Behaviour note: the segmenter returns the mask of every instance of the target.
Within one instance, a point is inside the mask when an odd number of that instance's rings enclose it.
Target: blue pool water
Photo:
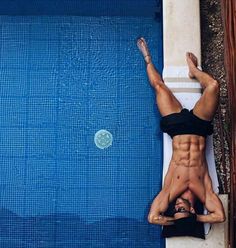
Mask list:
[[[148,5],[142,1],[115,1],[113,5],[100,1],[100,6],[96,1],[70,1],[66,9],[56,5],[56,0],[46,8],[43,1],[25,1],[25,5],[16,0],[7,6],[1,1],[0,14],[0,154],[0,247],[9,248],[41,247],[52,248],[83,248],[87,247],[128,248],[163,247],[163,241],[160,237],[160,228],[147,223],[147,215],[152,199],[161,188],[162,160],[162,136],[159,126],[160,116],[155,103],[155,94],[149,85],[143,60],[136,46],[136,38],[142,35],[147,38],[157,69],[162,70],[162,42],[161,23],[157,11],[160,7],[157,1],[148,1]],[[94,142],[95,134],[100,130],[107,130],[112,136],[112,143],[101,150]],[[92,16],[87,13],[88,2],[91,10]],[[77,6],[78,2],[82,7]]]

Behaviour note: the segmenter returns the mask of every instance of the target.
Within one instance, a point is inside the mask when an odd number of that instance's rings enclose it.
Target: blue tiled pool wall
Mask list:
[[[161,0],[97,0],[9,0],[1,0],[0,7],[0,15],[19,16],[44,16],[42,15],[51,16],[116,16],[121,16],[152,17],[157,14],[161,14]]]
[[[98,17],[1,16],[0,21],[1,34],[0,75],[1,84],[0,91],[0,115],[1,119],[0,132],[0,157],[1,161],[0,174],[0,247],[8,248],[13,247],[69,247],[162,247],[164,242],[160,238],[160,228],[148,224],[146,220],[151,201],[161,187],[162,161],[162,136],[159,126],[159,115],[155,102],[155,95],[148,82],[142,58],[136,46],[136,38],[142,35],[146,37],[153,55],[153,59],[159,70],[162,70],[162,47],[161,24],[154,16],[146,17],[121,17],[114,16]],[[105,129],[113,134],[113,145],[103,151],[94,145],[94,134],[101,129]]]

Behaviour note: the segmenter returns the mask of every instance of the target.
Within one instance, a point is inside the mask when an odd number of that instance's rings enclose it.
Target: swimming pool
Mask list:
[[[142,35],[147,39],[157,68],[162,70],[162,40],[161,3],[157,1],[113,1],[71,1],[15,1],[9,3],[2,1],[0,5],[1,51],[0,63],[1,139],[0,146],[1,162],[0,173],[1,177],[0,190],[0,226],[1,230],[0,247],[56,247],[112,247],[116,248],[127,247],[163,247],[159,227],[148,224],[146,219],[151,201],[161,186],[162,164],[162,134],[159,127],[159,113],[156,108],[154,93],[149,85],[143,60],[136,46],[136,38]],[[103,149],[95,144],[95,134],[100,130],[107,130],[111,136],[104,135],[107,139]]]

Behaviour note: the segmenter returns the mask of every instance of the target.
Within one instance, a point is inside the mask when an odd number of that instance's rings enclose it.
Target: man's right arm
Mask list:
[[[170,165],[164,179],[164,184],[162,189],[158,195],[155,198],[152,203],[149,213],[148,217],[148,221],[153,224],[166,225],[172,225],[174,220],[174,218],[172,217],[164,216],[164,214],[168,208],[170,199],[170,193],[172,177],[174,172],[174,170],[170,163]]]

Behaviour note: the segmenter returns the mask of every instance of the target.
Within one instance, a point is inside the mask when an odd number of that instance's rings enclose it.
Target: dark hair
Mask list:
[[[174,225],[170,226],[163,226],[162,235],[162,237],[168,238],[169,237],[189,236],[205,239],[204,227],[202,223],[198,222],[195,214],[191,214],[187,217],[181,218],[174,221]]]
[[[174,225],[167,226],[163,226],[162,235],[162,237],[169,238],[167,237],[186,236],[190,236],[205,239],[204,227],[203,223],[197,221],[196,219],[196,215],[191,213],[188,217],[182,218],[174,221]],[[169,204],[168,210],[165,213],[166,216],[174,216],[175,204],[176,200]],[[197,214],[203,214],[203,204],[199,201],[197,201],[194,206],[194,208]]]
[[[174,223],[178,232],[179,233],[185,235],[191,235],[191,233],[193,233],[195,229],[197,220],[196,215],[196,214],[189,213],[189,216],[187,217],[182,218],[178,219],[175,220]]]

